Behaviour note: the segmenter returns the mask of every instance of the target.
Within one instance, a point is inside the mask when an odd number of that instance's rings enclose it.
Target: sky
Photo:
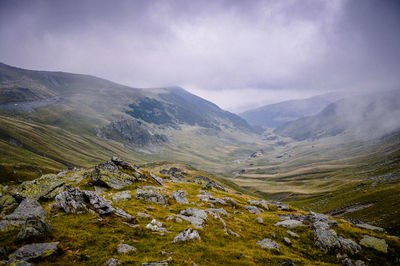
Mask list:
[[[0,0],[0,62],[19,67],[31,69],[72,72],[93,75],[134,87],[144,88],[149,87],[180,86],[197,95],[209,100],[230,111],[237,112],[284,100],[302,98],[333,91],[375,91],[399,88],[400,70],[400,1],[378,0],[290,0],[270,1],[247,0],[174,1],[164,0],[112,1],[10,0]]]

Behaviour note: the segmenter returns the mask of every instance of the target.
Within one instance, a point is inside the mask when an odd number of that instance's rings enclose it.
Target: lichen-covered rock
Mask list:
[[[6,212],[15,208],[19,205],[18,204],[14,197],[11,195],[7,193],[2,193],[2,194],[0,197],[0,214],[5,214]]]
[[[279,244],[274,241],[270,240],[272,239],[265,238],[265,239],[258,241],[257,240],[257,244],[264,248],[269,249],[275,249],[279,250],[280,247]]]
[[[260,206],[266,210],[269,210],[269,208],[267,204],[267,201],[263,200],[248,200],[248,203],[251,205],[256,205]]]
[[[9,256],[9,264],[13,264],[11,263],[18,260],[29,261],[30,259],[39,258],[43,258],[51,255],[57,251],[59,242],[54,242],[50,243],[39,243],[29,244],[22,247]]]
[[[279,210],[283,210],[286,211],[290,210],[289,206],[280,202],[274,201],[266,201],[268,204],[276,206]]]
[[[213,204],[217,204],[226,205],[228,204],[225,200],[213,197],[211,193],[206,191],[201,190],[200,192],[203,193],[196,196],[201,199],[201,201],[207,202]]]
[[[164,186],[164,180],[160,177],[157,176],[151,172],[149,172],[150,175],[159,185]]]
[[[112,196],[112,200],[116,202],[123,201],[125,201],[131,199],[132,195],[131,197],[130,191],[126,190],[128,191],[123,191],[116,193]]]
[[[116,189],[121,189],[138,181],[141,176],[141,173],[127,163],[122,163],[117,160],[112,160],[96,166],[94,170],[91,173],[91,178],[93,183],[98,185]],[[131,174],[127,174],[119,170],[120,167],[126,170],[130,170]]]
[[[177,203],[185,204],[189,203],[189,202],[186,197],[187,195],[186,191],[182,190],[179,190],[172,193],[171,198],[175,199]]]
[[[260,215],[263,210],[258,208],[259,207],[253,206],[244,206],[245,210],[246,209],[251,213],[257,214]]]
[[[56,205],[67,213],[81,213],[87,211],[87,208],[85,203],[84,194],[78,189],[74,187],[70,186],[66,186],[65,191],[58,194],[55,199],[56,199]]]
[[[200,236],[197,230],[193,230],[192,228],[188,228],[186,229],[180,233],[173,239],[172,243],[183,242],[191,240],[197,240],[201,241],[201,240]]]
[[[305,226],[304,225],[301,221],[295,220],[283,220],[285,221],[281,221],[274,224],[276,226],[281,226],[287,228],[293,228],[301,226]]]
[[[194,208],[187,208],[189,209],[182,210],[179,215],[179,217],[190,222],[193,225],[197,227],[201,227],[205,224],[204,223],[208,218],[206,211],[200,209]]]
[[[361,239],[360,244],[366,247],[372,248],[378,251],[385,253],[387,253],[388,246],[385,240],[383,239],[376,238],[368,235],[364,235],[362,241]]]
[[[203,188],[210,189],[216,189],[221,190],[226,192],[227,190],[227,189],[219,184],[212,180],[207,177],[203,176],[195,176],[194,178],[196,183],[204,185],[203,186]]]
[[[132,246],[127,244],[121,243],[120,245],[119,243],[118,249],[118,253],[127,253],[136,251],[136,248]]]
[[[63,190],[63,186],[65,182],[63,178],[58,177],[57,175],[52,174],[48,174],[42,176],[39,178],[32,181],[26,181],[21,184],[14,189],[14,195],[17,197],[24,198],[28,197],[30,198],[48,200],[52,199]]]
[[[141,199],[143,199],[149,202],[151,202],[159,204],[164,204],[162,205],[168,204],[168,200],[166,196],[156,191],[151,188],[144,187],[142,188],[138,188],[136,192],[136,198]]]
[[[41,236],[53,230],[53,227],[43,219],[39,217],[33,216],[29,217],[28,217],[23,225],[21,230],[18,235],[18,238],[23,239],[29,239],[29,238]]]
[[[315,222],[319,221],[327,224],[331,226],[337,226],[337,221],[329,218],[329,216],[322,214],[317,213],[310,211],[310,215],[306,217],[304,218],[306,218],[314,222]]]

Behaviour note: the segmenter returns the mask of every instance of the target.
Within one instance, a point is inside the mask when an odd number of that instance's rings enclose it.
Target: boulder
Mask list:
[[[154,180],[159,184],[159,185],[164,186],[164,180],[160,177],[157,176],[151,172],[149,172],[149,174],[153,179]]]
[[[42,236],[47,233],[54,229],[53,228],[50,224],[49,224],[45,222],[45,220],[39,217],[35,216],[30,216],[32,217],[28,217],[22,227],[22,230],[18,233],[18,238],[23,239],[28,239],[34,237]]]
[[[274,201],[266,201],[268,204],[276,206],[279,210],[283,210],[286,211],[290,210],[289,206],[284,204],[280,202]]]
[[[263,210],[258,208],[254,206],[244,206],[244,208],[245,208],[251,213],[257,214],[260,215]]]
[[[201,240],[200,236],[197,230],[193,230],[192,228],[188,228],[186,229],[180,233],[173,239],[172,243],[183,242],[191,240]]]
[[[291,240],[287,237],[284,237],[283,239],[286,245],[291,245],[292,244]]]
[[[277,226],[281,226],[287,228],[293,228],[301,226],[305,226],[304,225],[301,221],[295,220],[283,220],[285,221],[278,222],[273,225]]]
[[[291,236],[295,238],[299,238],[299,235],[298,234],[293,232],[289,230],[287,230],[287,233]]]
[[[111,266],[115,266],[121,264],[121,261],[115,258],[111,258],[106,261],[106,265]]]
[[[167,204],[168,204],[168,200],[166,196],[150,188],[143,187],[142,189],[138,188],[136,192],[136,198],[140,199],[144,199],[146,201],[164,205]]]
[[[121,243],[120,245],[119,243],[118,249],[118,253],[127,253],[136,251],[136,248],[132,246],[127,244]]]
[[[189,202],[186,197],[187,195],[186,191],[182,190],[179,190],[172,193],[171,198],[175,199],[177,203],[184,204],[188,204]]]
[[[356,226],[361,228],[375,231],[384,232],[385,232],[385,229],[380,227],[374,226],[363,222],[359,220],[351,220],[352,223]]]
[[[257,244],[266,249],[275,249],[279,250],[280,247],[279,244],[274,241],[270,240],[272,239],[265,238],[265,239],[258,241],[257,240]]]
[[[206,211],[200,209],[194,208],[187,208],[189,209],[182,210],[179,215],[179,217],[190,222],[193,225],[197,227],[201,227],[205,224],[204,223],[208,218]]]
[[[227,192],[227,189],[219,184],[212,180],[207,177],[203,176],[195,176],[194,179],[196,183],[203,185],[203,188],[210,189],[216,189]]]
[[[74,187],[70,186],[66,186],[65,191],[58,194],[55,199],[56,199],[56,205],[67,213],[81,213],[87,211],[87,208],[85,204],[84,194],[78,189]]]
[[[138,214],[137,212],[137,216],[144,218],[149,218],[152,216],[148,214],[143,212],[139,212]]]
[[[37,217],[41,219],[46,219],[47,214],[43,207],[39,203],[37,200],[30,198],[25,198],[19,205],[14,211],[14,212],[4,217],[0,224],[0,231],[5,231],[10,230],[13,226],[18,225],[24,225],[28,217]]]
[[[150,223],[146,225],[146,228],[152,230],[152,231],[165,232],[169,233],[166,229],[162,227],[162,223],[158,221],[155,219],[153,219]]]
[[[388,246],[385,240],[383,239],[376,238],[368,235],[364,235],[361,241],[360,240],[360,244],[366,247],[372,248],[378,251],[385,253],[387,253]]]
[[[256,220],[259,224],[262,224],[263,223],[263,219],[261,217],[257,217]]]
[[[138,181],[142,174],[134,168],[128,164],[119,163],[116,161],[111,160],[96,166],[94,170],[91,173],[91,178],[93,183],[98,185],[115,189],[121,189]],[[120,172],[120,168],[126,170],[130,170],[131,174],[127,174],[121,171]]]
[[[5,213],[10,210],[17,207],[18,205],[18,204],[14,197],[8,193],[2,193],[2,195],[0,197],[0,215]]]
[[[92,191],[83,191],[83,192],[85,196],[85,200],[88,201],[91,206],[93,206],[96,212],[102,215],[109,215],[113,213],[115,209],[111,206],[111,202],[98,195],[96,192]]]
[[[14,196],[21,198],[27,198],[27,197],[35,199],[49,200],[54,198],[57,195],[63,190],[63,186],[65,182],[63,178],[58,177],[57,175],[52,174],[48,174],[42,176],[39,178],[32,181],[26,181],[21,184],[14,189]]]
[[[131,199],[132,195],[131,197],[130,191],[126,190],[128,191],[124,191],[116,193],[112,196],[112,200],[116,202],[123,201],[125,201]]]
[[[39,243],[29,244],[22,247],[9,256],[9,264],[10,264],[14,261],[20,260],[25,261],[29,261],[30,259],[39,258],[43,258],[51,255],[57,251],[59,242],[53,242],[51,243]]]

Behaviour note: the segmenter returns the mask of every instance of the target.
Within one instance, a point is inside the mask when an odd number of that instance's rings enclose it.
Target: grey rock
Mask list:
[[[291,240],[287,237],[284,237],[283,239],[285,243],[285,244],[290,245],[292,244]]]
[[[144,218],[149,218],[152,216],[146,213],[140,212],[141,213],[137,213],[137,216]]]
[[[138,188],[136,192],[136,197],[139,199],[143,199],[146,201],[164,205],[168,204],[168,200],[167,197],[156,191],[153,191],[155,190],[149,188],[143,187],[142,189]]]
[[[146,262],[141,264],[141,266],[163,266],[168,265],[168,262],[166,261],[162,261],[158,262]]]
[[[51,231],[53,228],[50,224],[46,223],[42,218],[35,216],[30,216],[32,217],[28,217],[23,225],[21,230],[18,235],[18,238],[23,239],[28,239],[32,237],[42,236],[43,235]]]
[[[347,258],[346,258],[342,260],[341,264],[344,266],[354,266],[354,264],[353,264],[351,259]]]
[[[106,263],[108,266],[115,266],[121,264],[121,261],[117,259],[113,258],[111,258],[107,260]]]
[[[152,230],[152,231],[165,232],[169,233],[166,229],[162,227],[162,223],[158,221],[155,219],[153,219],[150,223],[146,225],[146,228]]]
[[[229,204],[235,207],[238,207],[239,205],[235,200],[229,197],[223,197],[222,200],[223,200]]]
[[[287,233],[291,236],[297,238],[299,238],[299,235],[298,234],[293,232],[289,230],[287,230]]]
[[[225,209],[221,208],[210,208],[206,209],[206,212],[214,216],[214,218],[216,218],[218,214],[219,215],[229,216],[229,214]]]
[[[385,253],[387,253],[388,246],[385,240],[383,239],[376,238],[368,235],[364,235],[361,241],[360,240],[360,244],[366,247],[372,248],[378,251]]]
[[[172,193],[171,198],[175,199],[178,203],[184,204],[188,204],[189,202],[186,197],[187,195],[186,191],[182,190],[179,190]]]
[[[352,220],[351,222],[356,226],[361,228],[375,231],[385,232],[385,229],[380,227],[374,226],[363,222],[359,220]]]
[[[35,199],[42,199],[46,200],[53,199],[57,194],[63,190],[63,186],[65,182],[63,178],[60,178],[56,175],[52,174],[48,174],[42,176],[39,178],[32,181],[26,181],[21,184],[14,189],[14,195],[22,199],[27,197]]]
[[[4,217],[4,220],[17,220],[24,221],[29,217],[33,216],[42,218],[43,220],[47,215],[47,213],[37,200],[29,198],[25,198],[19,205],[14,212]]]
[[[29,244],[22,247],[9,256],[9,263],[18,260],[29,261],[30,259],[39,258],[43,258],[51,255],[57,251],[59,242],[55,242],[51,243],[39,243]]]
[[[274,241],[273,241],[270,239],[265,238],[265,239],[258,241],[257,240],[257,244],[264,248],[269,249],[275,249],[279,250],[280,247],[279,244]]]
[[[149,172],[150,176],[159,184],[162,186],[164,186],[164,180],[160,177],[157,176],[151,172]]]
[[[83,192],[85,196],[88,200],[90,205],[92,205],[97,213],[104,215],[102,214],[108,215],[112,214],[114,212],[114,208],[111,206],[111,202],[98,195],[96,192],[92,191],[83,191]]]
[[[261,217],[257,217],[256,220],[259,224],[262,224],[263,223],[263,219]]]
[[[337,221],[329,218],[329,216],[322,214],[317,213],[310,211],[310,215],[308,216],[308,220],[309,219],[314,222],[318,221],[326,223],[331,226],[337,226]]]
[[[67,213],[80,213],[84,212],[88,209],[87,208],[85,204],[84,194],[78,189],[74,187],[70,186],[66,186],[65,191],[58,194],[55,199],[56,199],[56,205]]]
[[[17,201],[15,199],[12,195],[7,192],[3,193],[1,193],[0,200],[0,215],[4,214],[4,213],[17,207],[18,205]]]
[[[126,163],[118,163],[120,162],[110,160],[102,164],[96,166],[94,170],[90,173],[91,175],[92,182],[97,185],[117,189],[121,189],[138,181],[142,174],[138,172],[135,168]],[[133,175],[129,175],[121,171],[120,172],[120,168],[122,169],[129,170]]]
[[[236,237],[240,238],[241,236],[237,233],[232,230],[229,230],[229,233]]]
[[[166,220],[169,221],[173,220],[174,218],[174,216],[173,215],[169,215]]]
[[[195,176],[194,178],[196,183],[203,185],[203,188],[210,189],[216,189],[221,190],[226,192],[227,190],[227,189],[216,182],[212,180],[207,177],[203,176]]]
[[[127,244],[121,243],[120,245],[119,243],[118,249],[118,253],[127,253],[136,251],[136,248],[132,246]]]
[[[295,220],[283,220],[285,221],[278,222],[273,225],[277,226],[281,226],[287,228],[293,228],[301,226],[305,226],[304,225],[301,221]]]
[[[244,208],[245,208],[251,213],[257,214],[260,215],[263,210],[258,208],[254,206],[244,206]]]
[[[197,230],[193,230],[192,228],[188,228],[186,229],[176,236],[172,242],[172,243],[183,242],[191,240],[195,240],[195,239],[200,241],[201,239],[199,234]]]
[[[112,200],[116,202],[123,201],[125,201],[131,199],[132,195],[131,197],[130,191],[126,190],[127,191],[123,191],[116,193],[112,196]]]
[[[117,216],[123,218],[123,219],[131,221],[131,220],[135,220],[135,217],[127,213],[123,210],[119,208],[115,207],[114,206],[114,210],[113,213]]]
[[[248,203],[252,205],[256,205],[260,206],[266,210],[269,210],[269,208],[267,204],[267,201],[263,200],[248,200]]]
[[[189,209],[182,210],[179,215],[179,217],[190,222],[193,225],[197,227],[202,227],[204,223],[208,218],[206,211],[200,209],[194,208],[187,208]]]
[[[284,204],[280,202],[274,201],[265,201],[269,204],[276,206],[278,209],[286,211],[290,210],[290,207],[289,206]]]

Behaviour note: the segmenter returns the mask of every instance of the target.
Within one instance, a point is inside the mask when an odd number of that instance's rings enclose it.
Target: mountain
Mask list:
[[[330,93],[322,95],[316,96],[310,98],[297,100],[291,100],[268,105],[267,105],[238,114],[247,121],[250,125],[257,126],[262,126],[272,128],[278,127],[290,121],[293,121],[305,117],[315,115],[332,102],[337,101],[341,96],[337,93]]]
[[[297,140],[313,139],[349,133],[356,136],[373,138],[385,135],[400,129],[400,123],[398,119],[400,112],[400,90],[394,91],[386,91],[378,93],[367,94],[355,96],[338,101],[329,105],[316,115],[299,119],[285,124],[275,129],[274,133]]]
[[[216,148],[215,142],[239,143],[237,135],[253,135],[253,130],[246,121],[236,115],[223,110],[217,106],[178,87],[143,89],[133,88],[92,76],[59,72],[25,70],[0,63],[0,145],[2,149],[0,153],[0,177],[7,178],[11,175],[15,179],[30,176],[32,172],[49,171],[75,166],[85,166],[104,160],[111,154],[138,161],[152,160],[149,155],[156,153],[155,158],[163,160],[171,158],[182,161],[186,161],[189,155],[209,158],[210,163],[216,160],[209,146]],[[200,135],[206,140],[203,144],[204,149],[198,148],[193,152],[196,140]]]
[[[357,221],[351,222],[308,211],[303,211],[280,202],[263,200],[253,195],[244,194],[221,179],[205,172],[182,164],[164,163],[136,166],[113,156],[112,159],[92,167],[66,171],[42,176],[38,179],[7,187],[0,186],[0,243],[2,247],[0,258],[4,265],[210,265],[367,265],[395,265],[399,259],[400,240],[389,235],[381,228]]]

